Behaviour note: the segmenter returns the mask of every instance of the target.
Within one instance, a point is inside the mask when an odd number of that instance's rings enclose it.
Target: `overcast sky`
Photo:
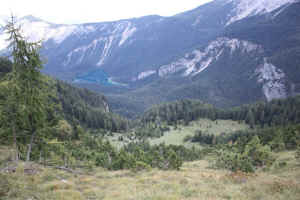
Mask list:
[[[111,21],[154,14],[165,16],[169,16],[188,10],[195,8],[212,0],[79,0],[81,1],[75,0],[2,0],[0,8],[0,15],[10,15],[11,12],[20,17],[27,15],[32,15],[54,23],[79,23],[90,22]]]

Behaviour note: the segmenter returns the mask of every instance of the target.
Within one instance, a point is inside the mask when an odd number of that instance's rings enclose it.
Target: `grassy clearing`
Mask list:
[[[244,130],[249,129],[248,125],[244,123],[239,123],[235,121],[229,120],[218,120],[214,121],[207,119],[199,119],[199,120],[191,122],[188,126],[178,125],[176,130],[174,126],[170,126],[170,131],[165,132],[163,137],[157,138],[149,139],[150,144],[154,145],[157,144],[164,143],[168,145],[170,144],[179,145],[183,145],[189,147],[195,146],[196,147],[200,147],[200,145],[194,143],[188,142],[184,142],[184,138],[189,135],[193,136],[196,130],[200,130],[203,132],[216,135],[223,133],[229,133],[240,130]],[[106,139],[110,141],[114,146],[120,149],[124,144],[130,142],[125,136],[129,133],[124,134],[116,133],[112,133],[112,135],[106,136]],[[119,141],[119,137],[123,136],[124,141]]]
[[[124,135],[125,136],[129,133],[124,134],[123,132],[123,134],[119,133],[112,133],[111,135],[107,136],[104,137],[114,146],[119,149],[126,144],[126,141],[129,142],[128,140],[122,141],[118,140],[120,139],[118,138],[123,136],[125,139]]]
[[[249,128],[249,126],[244,123],[239,123],[235,121],[229,120],[218,120],[214,121],[207,119],[202,119],[195,121],[191,122],[188,126],[183,126],[181,125],[176,128],[178,129],[174,129],[174,127],[171,127],[171,130],[165,133],[163,137],[159,138],[152,139],[150,142],[152,144],[159,144],[161,143],[170,144],[180,145],[191,146],[196,144],[190,143],[186,143],[184,142],[184,138],[189,135],[193,136],[196,130],[200,130],[203,132],[216,135],[223,133],[228,133],[240,130],[245,130]]]
[[[121,200],[130,200],[134,199],[141,200],[177,200],[181,199],[192,200],[199,199],[224,200],[228,199],[237,200],[251,200],[255,199],[274,200],[288,199],[293,200],[299,199],[300,195],[300,165],[295,162],[294,156],[294,152],[284,152],[277,155],[279,162],[284,162],[287,164],[281,167],[275,166],[270,171],[266,172],[260,170],[255,174],[251,175],[239,173],[233,174],[228,171],[211,169],[207,160],[185,163],[180,171],[163,171],[155,169],[136,173],[129,171],[107,171],[100,168],[97,168],[79,175],[72,174],[62,171],[51,169],[47,169],[40,167],[41,172],[35,175],[23,175],[21,166],[17,172],[8,176],[9,182],[13,186],[7,199],[30,199],[81,200],[88,199]]]

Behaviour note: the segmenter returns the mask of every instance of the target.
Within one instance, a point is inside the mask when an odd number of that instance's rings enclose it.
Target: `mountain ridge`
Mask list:
[[[196,98],[221,106],[232,106],[250,102],[256,100],[271,100],[275,98],[283,98],[300,92],[299,80],[296,75],[299,71],[297,54],[300,41],[297,35],[300,17],[296,12],[299,2],[295,0],[273,1],[268,0],[258,1],[234,0],[215,0],[191,10],[169,17],[163,17],[155,15],[109,22],[93,23],[74,25],[53,25],[42,23],[27,23],[29,32],[41,27],[45,30],[38,34],[32,36],[33,39],[47,34],[42,54],[49,59],[44,72],[61,79],[102,92],[115,102],[120,101],[112,98],[137,99],[141,102],[146,101],[146,107],[159,102],[187,98]],[[157,91],[162,88],[167,88],[165,93]],[[226,80],[222,74],[226,74]],[[283,34],[287,35],[286,39]]]

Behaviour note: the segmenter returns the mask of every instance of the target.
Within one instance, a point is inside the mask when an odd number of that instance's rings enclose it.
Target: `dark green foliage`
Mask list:
[[[216,137],[216,144],[221,144],[234,143],[238,142],[240,144],[245,144],[249,142],[254,136],[257,136],[260,140],[262,144],[267,144],[271,146],[272,151],[279,151],[287,149],[288,150],[294,149],[297,147],[297,143],[300,139],[300,126],[298,125],[290,125],[286,127],[268,127],[268,128],[244,131],[239,131],[229,134],[222,134]]]
[[[155,167],[163,169],[179,169],[183,161],[191,161],[203,158],[203,154],[201,151],[194,148],[190,149],[186,148],[183,146],[172,145],[168,145],[168,146],[163,144],[151,146],[147,143],[130,143],[124,147],[126,151],[134,155],[136,161],[144,163],[152,167]]]
[[[212,105],[206,104],[203,103],[199,101],[186,99],[186,100],[177,101],[172,103],[166,103],[161,105],[155,106],[149,110],[145,112],[141,119],[142,124],[143,123],[154,122],[166,122],[171,125],[173,124],[179,123],[179,121],[182,121],[187,124],[191,121],[195,120],[201,117],[202,118],[216,119],[216,111],[217,111]]]
[[[195,135],[185,139],[188,140],[192,142],[203,144],[211,145],[215,145],[216,143],[216,136],[211,134],[204,133],[200,130],[199,130],[195,132]]]
[[[167,159],[169,163],[168,162],[168,166],[170,166],[170,168],[174,169],[179,170],[181,166],[183,163],[182,159],[172,150],[169,150],[167,154]]]
[[[12,63],[9,59],[4,57],[0,57],[0,78],[1,78],[8,73],[12,71]]]
[[[124,169],[130,169],[135,168],[136,160],[133,154],[131,154],[127,152],[123,149],[116,155],[116,157],[112,162],[111,169],[115,170]]]
[[[96,94],[86,89],[76,88],[68,84],[64,83],[60,81],[57,81],[56,84],[59,101],[62,106],[62,110],[65,118],[74,123],[75,121],[79,122],[83,126],[88,128],[97,129],[103,129],[116,132],[125,131],[128,129],[129,121],[113,113],[109,112],[109,108],[106,100],[104,96],[99,94]]]
[[[147,138],[158,138],[163,136],[165,131],[169,131],[170,129],[165,123],[155,122],[157,123],[153,123],[149,122],[151,123],[138,124],[135,128],[135,136],[140,139]]]
[[[296,124],[300,122],[300,96],[290,97],[286,99],[282,99],[274,100],[268,103],[264,102],[260,102],[255,104],[235,108],[228,112],[233,120],[244,120],[251,125],[256,124],[254,125],[277,126],[275,125],[285,126],[289,124]]]
[[[188,149],[183,146],[179,146],[171,145],[167,146],[163,144],[159,145],[151,146],[147,143],[130,143],[119,150],[119,151],[108,142],[96,136],[85,135],[77,141],[60,142],[56,141],[45,144],[48,152],[52,152],[44,156],[48,165],[52,163],[64,165],[67,167],[71,167],[80,165],[78,163],[90,163],[93,165],[100,166],[104,168],[112,170],[129,169],[136,171],[151,168],[149,167],[164,169],[166,170],[171,169],[179,170],[184,160],[185,161],[190,161],[202,158],[203,154],[201,151],[194,148]],[[77,165],[73,164],[77,161]]]
[[[249,157],[245,156],[240,153],[239,153],[232,151],[227,151],[221,150],[217,152],[218,157],[215,166],[218,168],[224,168],[235,172],[238,171],[249,172],[253,172],[255,171],[254,166],[253,166]]]

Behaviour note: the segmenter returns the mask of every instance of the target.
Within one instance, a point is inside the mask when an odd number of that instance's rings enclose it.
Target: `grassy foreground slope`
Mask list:
[[[230,199],[235,200],[251,200],[255,199],[274,200],[297,200],[300,196],[300,165],[295,160],[293,151],[277,153],[278,162],[274,165],[270,171],[266,172],[259,170],[254,174],[234,173],[224,170],[215,170],[210,167],[211,158],[199,161],[185,163],[180,171],[164,171],[153,169],[150,171],[142,171],[137,173],[125,170],[119,171],[108,171],[101,168],[96,168],[89,170],[84,170],[77,174],[75,174],[36,165],[35,167],[39,169],[39,173],[32,175],[24,174],[21,165],[16,173],[8,175],[0,174],[0,200],[12,199],[69,200],[100,199],[109,200],[178,200],[180,199],[193,200],[197,199],[222,200]],[[9,190],[5,190],[5,183],[11,186]],[[7,195],[5,198],[1,196],[5,191]],[[285,162],[284,166],[279,164]]]

